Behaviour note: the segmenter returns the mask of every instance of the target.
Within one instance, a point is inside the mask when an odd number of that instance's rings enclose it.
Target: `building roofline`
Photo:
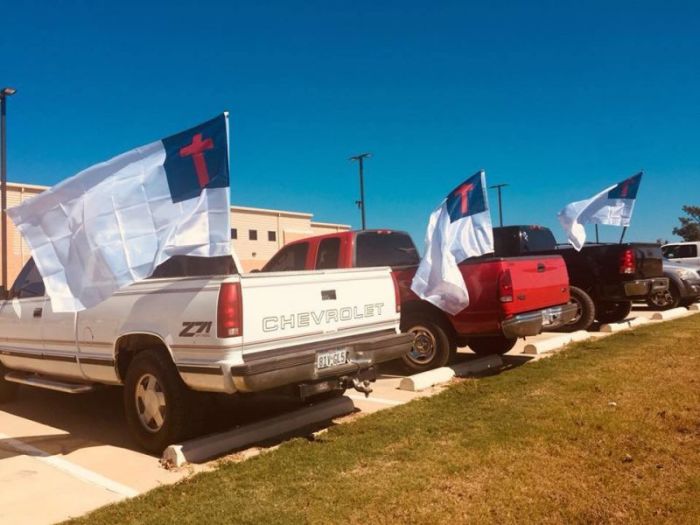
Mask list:
[[[7,184],[8,187],[12,187],[21,189],[22,188],[31,189],[46,190],[50,188],[49,186],[39,185],[24,183],[20,183],[8,181]]]
[[[248,207],[235,205],[231,205],[231,211],[243,211],[255,213],[269,214],[289,216],[295,217],[306,218],[311,218],[314,214],[309,213],[290,211],[252,207]]]
[[[311,226],[330,227],[342,228],[351,229],[351,226],[346,224],[333,223],[316,221],[311,221]]]

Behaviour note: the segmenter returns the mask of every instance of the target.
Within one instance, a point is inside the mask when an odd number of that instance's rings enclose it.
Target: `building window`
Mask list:
[[[249,240],[253,240],[251,241],[257,240],[257,230],[249,230]]]
[[[274,231],[268,231],[268,241],[274,242],[277,240],[276,237],[276,232]]]
[[[237,239],[237,229],[235,228],[231,228],[230,231],[230,238],[233,239]]]

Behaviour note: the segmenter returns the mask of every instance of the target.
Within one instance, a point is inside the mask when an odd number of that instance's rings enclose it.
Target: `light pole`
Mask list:
[[[6,98],[16,93],[16,89],[10,87],[6,87],[0,90],[0,155],[1,159],[0,170],[0,201],[2,248],[2,294],[6,296],[8,289],[8,259],[7,224],[7,194],[6,151]]]
[[[502,195],[501,190],[504,186],[505,187],[509,185],[504,183],[505,184],[499,184],[488,187],[491,189],[497,189],[498,195],[499,220],[499,224],[502,228],[503,224],[502,203]]]
[[[363,170],[363,163],[364,159],[369,157],[372,155],[369,153],[364,153],[348,158],[352,161],[357,161],[359,164],[360,195],[360,200],[356,201],[356,205],[357,204],[361,211],[361,216],[362,230],[366,230],[365,205],[364,189]]]

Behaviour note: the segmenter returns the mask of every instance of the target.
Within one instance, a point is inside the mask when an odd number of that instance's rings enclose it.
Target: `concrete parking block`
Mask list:
[[[179,467],[187,463],[200,463],[219,455],[249,446],[253,444],[283,436],[303,428],[351,413],[355,408],[352,400],[346,397],[342,397],[275,417],[228,431],[199,438],[178,444],[169,446],[163,453],[163,462],[170,465]]]
[[[490,370],[498,369],[503,366],[503,358],[499,355],[491,355],[480,358],[455,364],[450,367],[454,372],[457,377],[462,377],[480,374]]]
[[[563,348],[573,340],[572,334],[564,334],[547,339],[526,344],[523,353],[529,355],[535,355],[547,353]]]
[[[700,311],[700,303],[695,303],[691,305],[688,308],[689,311],[697,312]]]
[[[679,307],[668,310],[659,312],[655,312],[652,316],[652,320],[659,321],[664,321],[683,317],[689,315],[689,310],[683,307]]]
[[[569,334],[571,337],[571,342],[580,342],[588,340],[592,338],[593,336],[591,333],[584,330],[579,330]]]
[[[455,376],[455,372],[452,368],[446,367],[439,368],[416,374],[401,379],[400,383],[398,388],[402,390],[413,391],[412,392],[424,390],[438,384],[449,382]]]

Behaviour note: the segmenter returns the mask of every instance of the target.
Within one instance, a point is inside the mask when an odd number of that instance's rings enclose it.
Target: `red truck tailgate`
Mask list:
[[[568,274],[564,260],[560,256],[552,255],[507,258],[501,260],[502,268],[510,272],[513,289],[513,301],[502,303],[504,313],[508,316],[516,314],[563,304],[569,302]]]

